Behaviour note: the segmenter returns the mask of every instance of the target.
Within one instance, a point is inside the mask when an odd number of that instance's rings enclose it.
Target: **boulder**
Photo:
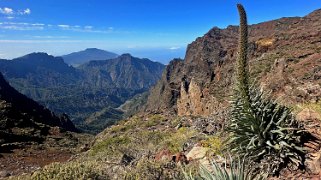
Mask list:
[[[11,174],[9,172],[4,170],[5,171],[0,171],[0,178],[5,178],[11,176]]]

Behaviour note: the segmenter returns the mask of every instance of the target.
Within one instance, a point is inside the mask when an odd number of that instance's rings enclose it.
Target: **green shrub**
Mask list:
[[[181,120],[182,122],[181,117],[176,117],[172,119],[171,118],[170,125],[172,127],[176,127],[181,124]]]
[[[102,172],[99,167],[99,164],[95,162],[70,162],[65,164],[59,163],[54,163],[49,165],[45,167],[41,170],[40,171],[36,171],[31,177],[31,179],[38,180],[65,180],[74,179],[81,180],[94,179],[98,179],[102,174]]]
[[[109,137],[102,141],[97,143],[92,147],[90,151],[90,155],[94,156],[95,155],[98,153],[105,152],[109,152],[106,154],[109,154],[116,153],[122,145],[126,145],[130,143],[131,141],[131,140],[128,136],[124,135],[120,135],[122,136],[113,137]]]
[[[200,142],[203,147],[205,147],[209,148],[209,152],[215,154],[220,154],[222,150],[223,146],[223,144],[220,138],[215,136],[211,136],[207,138],[208,139],[203,140]]]
[[[165,148],[166,147],[171,153],[175,153],[183,151],[183,147],[184,143],[186,143],[189,139],[197,134],[196,132],[191,129],[190,129],[186,127],[182,127],[177,130],[177,132],[173,133],[163,142]]]
[[[166,119],[162,116],[158,114],[155,115],[152,116],[151,115],[145,123],[145,127],[148,127],[146,128],[158,125],[163,121]]]
[[[137,166],[129,171],[128,170],[124,179],[133,180],[144,180],[169,179],[180,179],[184,178],[182,173],[177,166],[173,163],[158,162],[150,160],[146,158],[142,158],[137,164]]]
[[[126,125],[115,125],[111,127],[110,130],[111,133],[121,133],[125,132],[130,129],[131,129],[131,127]]]
[[[137,137],[141,142],[142,143],[149,143],[153,145],[153,146],[157,146],[158,145],[167,138],[171,137],[170,136],[170,134],[166,132],[162,131],[154,131],[142,130],[138,132]]]

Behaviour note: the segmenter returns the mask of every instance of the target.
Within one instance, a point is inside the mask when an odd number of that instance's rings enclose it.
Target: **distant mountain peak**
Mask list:
[[[69,54],[62,56],[62,57],[67,64],[75,66],[79,66],[79,65],[83,64],[92,60],[105,60],[114,58],[118,57],[118,55],[112,52],[111,52],[96,48],[87,48],[87,49]]]
[[[125,53],[120,56],[122,57],[134,57],[129,53]]]
[[[52,57],[54,56],[48,54],[44,52],[35,52],[28,54],[18,58],[23,59],[33,57],[38,58],[45,57],[49,57],[47,56]]]
[[[105,51],[97,48],[86,48],[85,51]]]
[[[62,58],[60,57],[55,57],[46,53],[42,52],[35,52],[13,59],[11,60],[15,61],[16,60],[25,62],[26,63],[39,63],[44,64],[58,62],[60,64],[65,64]]]
[[[124,53],[126,54],[122,54],[122,55],[118,57],[121,59],[131,60],[132,59],[136,57],[134,57],[130,54],[128,53]]]

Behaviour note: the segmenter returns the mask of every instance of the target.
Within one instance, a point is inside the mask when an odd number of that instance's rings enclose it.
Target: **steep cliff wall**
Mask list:
[[[304,17],[285,18],[253,25],[249,26],[249,48],[250,70],[255,79],[262,87],[271,91],[273,96],[283,103],[290,104],[300,103],[310,101],[319,101],[321,95],[320,91],[321,79],[321,10],[318,10]],[[236,56],[238,26],[229,26],[225,29],[213,28],[202,37],[198,38],[188,46],[184,61],[175,60],[170,63],[163,74],[162,78],[158,83],[151,91],[147,105],[146,110],[154,112],[165,112],[176,113],[179,115],[187,115],[206,116],[216,113],[224,112],[228,106],[229,96],[231,93],[234,75],[234,63]]]

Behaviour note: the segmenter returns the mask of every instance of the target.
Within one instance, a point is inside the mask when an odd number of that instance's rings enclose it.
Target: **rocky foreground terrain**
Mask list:
[[[91,147],[85,152],[64,163],[55,163],[33,173],[20,176],[12,179],[110,179],[184,179],[184,171],[197,174],[200,163],[207,168],[209,161],[214,159],[219,163],[224,161],[225,141],[228,135],[226,131],[226,124],[229,118],[230,97],[234,81],[234,65],[237,54],[238,26],[230,26],[225,29],[213,28],[202,37],[198,38],[188,46],[185,60],[174,59],[166,68],[161,79],[151,91],[146,105],[141,113],[125,120],[121,121],[97,135]],[[284,18],[249,26],[249,54],[251,75],[260,87],[266,91],[270,91],[271,98],[284,105],[292,107],[296,118],[313,137],[311,141],[305,143],[306,154],[303,169],[285,169],[274,179],[291,179],[295,178],[312,179],[319,179],[321,172],[321,122],[321,104],[320,100],[321,70],[321,10],[317,10],[304,17]]]
[[[59,162],[68,160],[76,151],[77,153],[80,145],[81,147],[81,142],[85,142],[90,139],[90,136],[83,134],[77,134],[77,130],[73,124],[66,115],[57,116],[49,110],[23,95],[10,86],[0,72],[0,163],[0,178],[13,175],[35,171],[37,169],[53,162]]]

